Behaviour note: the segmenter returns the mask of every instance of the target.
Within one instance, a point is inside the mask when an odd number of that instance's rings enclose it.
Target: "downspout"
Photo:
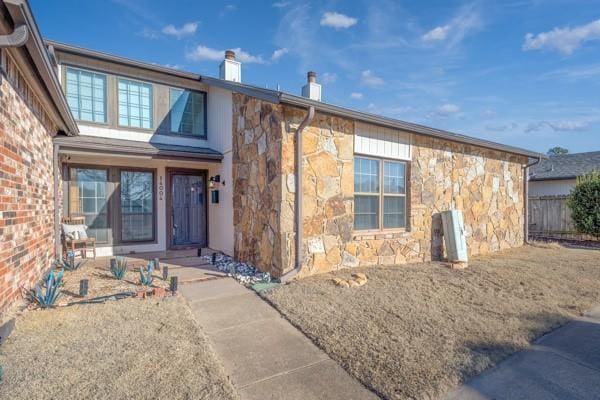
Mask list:
[[[8,35],[0,36],[0,48],[21,47],[26,44],[29,37],[29,32],[26,25],[20,25],[14,29],[12,33]]]
[[[302,270],[303,262],[303,255],[302,246],[303,232],[302,193],[303,189],[302,180],[303,176],[302,157],[302,134],[305,127],[309,125],[314,118],[315,112],[314,106],[310,106],[306,117],[300,124],[296,132],[295,177],[295,224],[296,228],[295,243],[295,268],[291,271],[283,275],[279,280],[283,283],[287,283],[296,276]]]
[[[62,253],[60,235],[60,213],[58,197],[59,195],[59,173],[60,169],[59,152],[59,144],[53,144],[53,167],[54,197],[54,223],[55,259],[62,259]]]
[[[540,163],[543,155],[539,155],[536,161],[528,164],[524,167],[524,243],[527,244],[529,243],[529,224],[528,220],[529,212],[529,203],[528,199],[529,195],[528,196],[529,190],[528,186],[529,178],[529,168]]]

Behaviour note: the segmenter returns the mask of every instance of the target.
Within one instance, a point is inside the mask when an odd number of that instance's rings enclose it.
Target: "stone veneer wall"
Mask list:
[[[251,263],[266,271],[281,274],[282,248],[280,224],[281,210],[281,130],[282,112],[280,106],[240,94],[233,94],[233,163],[234,255],[237,260]]]
[[[443,241],[441,223],[438,213],[451,208],[463,210],[470,256],[522,245],[523,241],[523,157],[463,144],[412,134],[412,161],[408,163],[407,213],[409,224],[406,230],[364,234],[353,230],[354,164],[354,123],[347,119],[318,114],[303,134],[303,241],[305,273],[310,274],[363,265],[385,265],[439,259],[443,256]],[[234,98],[234,208],[235,242],[236,256],[278,276],[294,267],[295,132],[306,114],[305,110],[287,106],[278,106],[236,94]]]
[[[56,131],[20,73],[10,59],[4,53],[3,64],[5,68],[0,75],[0,312],[20,296],[22,289],[29,289],[49,267],[54,258],[54,222],[53,155],[52,135]]]
[[[412,134],[411,161],[408,165],[407,207],[408,227],[403,231],[374,233],[362,233],[353,231],[353,208],[354,182],[353,161],[354,125],[351,120],[318,114],[309,128],[305,129],[303,137],[304,193],[303,192],[305,272],[309,274],[349,267],[380,264],[387,265],[440,259],[443,255],[443,242],[441,222],[438,213],[454,207],[463,211],[470,256],[523,245],[523,165],[527,160],[523,157],[420,135]],[[305,112],[286,106],[283,142],[283,173],[287,182],[294,175],[293,139],[296,125],[304,118]],[[294,207],[293,186],[283,186],[284,209]],[[293,224],[283,225],[282,234],[293,232]],[[293,251],[293,233],[286,245]],[[287,263],[283,270],[289,270],[293,264]]]

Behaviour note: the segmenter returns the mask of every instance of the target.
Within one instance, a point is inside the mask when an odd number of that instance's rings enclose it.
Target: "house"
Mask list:
[[[22,275],[20,264],[31,262],[43,269],[60,253],[60,222],[63,217],[84,217],[90,234],[97,238],[98,254],[104,256],[194,247],[211,247],[280,277],[296,273],[309,274],[362,265],[391,264],[437,259],[443,256],[442,231],[438,213],[453,208],[463,210],[469,251],[473,256],[524,244],[525,186],[529,159],[543,157],[535,152],[329,104],[322,101],[322,89],[314,72],[309,72],[301,96],[256,87],[242,82],[242,66],[232,51],[225,52],[217,78],[181,71],[52,41],[42,42],[26,0],[3,0],[4,35],[23,25],[30,34],[26,46],[2,48],[2,59],[11,64],[17,53],[35,51],[35,55],[23,60],[23,79],[33,82],[43,77],[51,123],[46,129],[42,118],[24,106],[27,95],[17,96],[19,83],[9,78],[10,67],[2,69],[2,91],[13,96],[2,105],[2,190],[20,193],[0,197],[3,215],[2,260],[0,278],[12,297],[17,288],[32,283],[35,274]],[[20,189],[29,171],[40,175],[34,194]],[[24,218],[23,209],[36,209]]]
[[[600,172],[600,151],[590,152],[554,155],[531,167],[529,177],[529,192],[530,196],[567,196],[576,183],[576,178],[594,171]]]

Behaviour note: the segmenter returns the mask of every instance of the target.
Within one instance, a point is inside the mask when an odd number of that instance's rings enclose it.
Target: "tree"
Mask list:
[[[558,155],[568,154],[569,152],[569,150],[565,148],[557,146],[548,150],[547,155],[551,156]]]
[[[576,186],[572,189],[567,202],[568,207],[571,209],[571,217],[578,232],[600,237],[600,175],[597,171],[577,178]]]

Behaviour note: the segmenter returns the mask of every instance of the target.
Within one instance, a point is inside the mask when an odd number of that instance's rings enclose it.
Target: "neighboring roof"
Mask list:
[[[130,59],[110,54],[53,41],[47,40],[47,44],[54,46],[55,50],[67,53],[86,56],[92,58],[161,73],[177,77],[198,80],[206,84],[226,89],[274,103],[282,103],[300,107],[314,106],[315,110],[324,113],[353,119],[386,127],[394,128],[438,138],[474,145],[533,158],[546,158],[544,154],[516,147],[425,126],[382,116],[363,112],[298,96],[283,92],[206,76]]]
[[[50,100],[58,113],[60,121],[55,121],[62,131],[70,135],[79,133],[78,128],[68,105],[52,63],[48,55],[47,50],[40,33],[28,3],[26,0],[2,0],[12,20],[14,28],[25,25],[28,31],[28,36],[24,47],[29,54],[37,72],[47,91]]]
[[[66,136],[58,136],[54,138],[54,143],[59,145],[59,152],[65,153],[74,152],[105,153],[115,154],[147,156],[156,159],[177,159],[197,161],[219,161],[223,159],[223,155],[219,152],[210,148],[145,142],[117,139],[79,135],[70,137]]]
[[[534,181],[547,180],[552,180],[573,179],[579,176],[595,171],[600,172],[600,151],[593,152],[577,153],[551,156],[547,159],[543,160],[535,166],[531,167],[530,180]]]

